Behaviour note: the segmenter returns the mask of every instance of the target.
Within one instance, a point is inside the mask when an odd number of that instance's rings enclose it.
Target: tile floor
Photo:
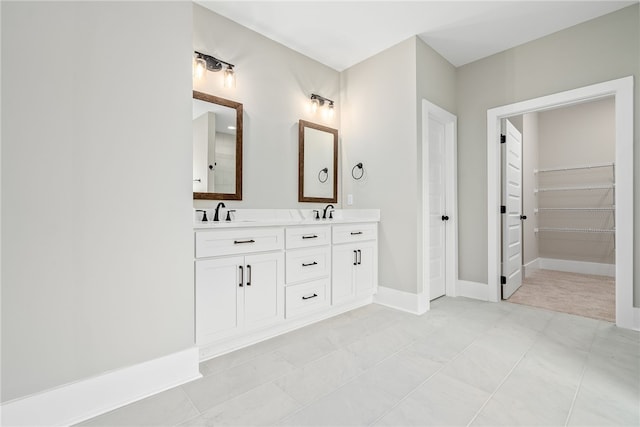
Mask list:
[[[621,329],[607,322],[508,303],[490,303],[461,298],[442,298],[432,303],[432,310],[420,317],[373,304],[200,364],[203,378],[81,423],[87,426],[186,426],[250,425],[318,426],[363,425],[400,426],[451,425],[514,426],[640,425],[640,333]]]

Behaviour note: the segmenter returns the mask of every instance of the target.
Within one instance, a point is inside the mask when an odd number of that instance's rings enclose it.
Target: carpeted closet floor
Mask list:
[[[533,272],[528,278],[524,279],[522,285],[508,300],[509,302],[542,308],[558,312],[568,313],[591,318],[615,322],[615,278],[610,277],[546,270],[540,270]]]

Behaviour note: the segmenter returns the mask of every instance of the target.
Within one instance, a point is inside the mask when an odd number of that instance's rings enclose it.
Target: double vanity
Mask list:
[[[238,209],[230,215],[231,221],[202,221],[202,213],[195,212],[194,233],[196,340],[200,353],[200,360],[208,359],[370,303],[377,290],[379,210],[335,210],[331,219],[315,219],[316,214],[311,210],[283,209]]]
[[[220,201],[217,209],[194,210],[194,238],[196,341],[202,361],[370,303],[377,290],[379,210],[330,210],[331,204],[322,210],[300,209],[252,209],[220,210],[226,206]],[[193,119],[193,199],[216,200],[242,200],[243,164],[243,104],[194,90]],[[323,203],[336,203],[338,199],[338,130],[300,119],[298,125],[298,202]]]

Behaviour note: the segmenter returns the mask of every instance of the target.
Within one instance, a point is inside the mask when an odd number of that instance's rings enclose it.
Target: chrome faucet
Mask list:
[[[213,221],[219,221],[219,211],[220,207],[224,208],[226,207],[224,203],[223,202],[219,202],[216,208],[215,207],[215,212]]]
[[[330,204],[326,206],[323,211],[323,219],[327,219],[327,211],[329,208],[334,209],[335,209],[333,205],[331,204]],[[329,219],[333,219],[332,213],[333,215],[333,210],[332,210],[330,211],[329,212]]]

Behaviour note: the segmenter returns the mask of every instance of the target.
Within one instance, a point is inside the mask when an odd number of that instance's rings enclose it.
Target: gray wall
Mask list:
[[[539,151],[539,169],[579,165],[613,163],[615,159],[615,106],[613,97],[568,107],[538,112]],[[545,232],[538,233],[539,257],[611,264],[615,264],[615,252],[614,237],[613,233],[556,233]],[[608,229],[614,228],[614,213],[610,211],[561,212],[557,211],[548,211],[538,214],[538,220],[541,227],[566,227]],[[601,207],[614,205],[614,189],[609,190],[556,192],[539,192],[537,196],[539,207]],[[539,187],[565,187],[607,184],[613,182],[614,168],[608,167],[592,169],[545,173],[538,174]]]
[[[422,261],[426,256],[423,252],[419,237],[423,234],[422,220],[422,209],[423,197],[429,191],[422,186],[423,175],[422,164],[422,101],[426,100],[453,114],[456,114],[456,68],[419,38],[416,38],[416,79],[417,83],[416,104],[416,123],[417,127],[416,138],[417,148],[415,162],[417,169],[416,216],[415,220],[416,228],[417,246],[415,250],[416,256],[417,278],[423,277]],[[419,279],[416,286],[420,287]]]
[[[2,342],[2,402],[176,352],[192,346],[194,337],[191,186],[191,4],[180,2],[64,2],[2,2]]]
[[[342,123],[343,157],[343,202],[348,194],[353,194],[354,208],[381,208],[381,222],[379,228],[379,284],[383,286],[416,293],[416,259],[413,255],[417,246],[416,225],[417,195],[416,90],[416,38],[412,37],[342,72],[342,91],[341,102],[343,109]],[[359,162],[363,163],[366,173],[362,179],[357,181],[351,177],[351,170]]]
[[[487,248],[486,111],[491,108],[630,75],[635,75],[635,146],[638,146],[638,135],[640,127],[640,85],[638,81],[640,74],[640,59],[639,6],[635,5],[461,67],[457,71],[458,142],[459,228],[459,273],[461,279],[487,283],[487,261],[486,252]],[[640,175],[635,175],[635,240],[640,239],[640,227],[637,220],[640,216]],[[635,305],[640,305],[640,284],[636,274],[634,281]],[[640,150],[635,150],[635,164],[640,166]],[[640,250],[635,250],[635,265],[640,265]]]
[[[340,130],[340,73],[213,12],[193,3],[193,46],[188,51],[196,50],[234,64],[237,77],[236,89],[222,88],[221,73],[208,72],[206,81],[194,81],[193,89],[242,103],[244,110],[244,146],[243,201],[225,201],[226,207],[251,208],[312,208],[322,205],[311,203],[298,203],[298,120],[303,119]],[[320,113],[312,114],[308,107],[312,92],[336,101],[336,110],[333,119],[324,120]],[[196,207],[215,207],[218,201],[195,200],[192,204]]]
[[[379,278],[379,285],[411,293],[420,293],[418,276],[421,272],[420,217],[422,191],[421,184],[422,99],[426,99],[455,114],[455,68],[417,37],[412,37],[342,72],[342,101],[343,107],[342,123],[343,143],[343,202],[349,193],[353,195],[355,208],[381,208]],[[351,176],[351,168],[361,161],[367,170],[365,177],[357,182]]]

